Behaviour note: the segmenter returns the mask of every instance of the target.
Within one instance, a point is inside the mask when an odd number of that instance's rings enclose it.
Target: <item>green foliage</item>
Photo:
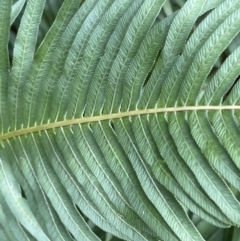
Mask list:
[[[63,1],[43,0],[0,0],[0,204],[0,239],[12,241],[96,241],[100,240],[111,241],[123,240],[132,241],[205,241],[236,241],[240,239],[240,205],[239,201],[240,181],[240,102],[240,85],[238,80],[240,72],[240,49],[239,44],[240,0],[167,0],[67,0]],[[16,40],[12,38],[15,28]]]

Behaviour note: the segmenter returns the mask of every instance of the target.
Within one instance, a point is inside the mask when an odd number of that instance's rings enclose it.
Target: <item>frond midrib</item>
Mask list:
[[[218,106],[186,106],[172,107],[158,108],[138,110],[129,111],[102,115],[78,118],[74,119],[66,120],[39,125],[8,132],[0,135],[0,142],[7,139],[12,138],[23,135],[51,129],[68,126],[80,124],[89,123],[107,120],[117,119],[134,116],[143,115],[172,112],[191,111],[201,111],[205,110],[206,111],[213,110],[217,111],[226,110],[240,110],[240,105],[220,105]]]

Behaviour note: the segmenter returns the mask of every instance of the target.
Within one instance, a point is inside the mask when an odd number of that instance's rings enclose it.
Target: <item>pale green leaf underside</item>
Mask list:
[[[11,16],[11,25],[17,17],[21,11],[26,1],[27,0],[21,0],[17,1],[12,7]]]
[[[28,0],[15,43],[12,66],[9,65],[7,46],[10,25],[19,14],[25,2],[20,0],[13,5],[10,0],[0,0],[0,54],[0,205],[6,208],[0,209],[0,234],[5,240],[100,241],[89,224],[88,219],[108,233],[127,241],[200,241],[204,240],[187,213],[191,212],[218,227],[240,226],[240,204],[232,190],[240,191],[239,135],[240,111],[240,88],[237,79],[240,73],[239,48],[232,52],[215,74],[211,72],[218,58],[240,30],[236,20],[240,18],[240,5],[238,0],[188,0],[179,11],[160,21],[157,19],[165,0],[65,0],[51,28],[37,51],[36,46],[39,25],[44,7],[45,0]],[[205,12],[209,12],[200,24],[195,23]],[[9,223],[5,220],[8,214]]]

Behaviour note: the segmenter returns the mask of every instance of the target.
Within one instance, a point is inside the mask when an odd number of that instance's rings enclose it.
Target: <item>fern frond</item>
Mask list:
[[[23,8],[25,1],[0,0],[0,184],[0,233],[2,240],[27,241],[75,241],[96,241],[104,239],[96,230],[95,225],[108,233],[105,240],[150,241],[197,241],[212,240],[216,237],[223,237],[223,228],[240,225],[240,204],[238,198],[240,187],[239,137],[240,109],[239,99],[240,47],[236,48],[226,58],[222,55],[239,32],[240,4],[239,0],[187,0],[185,4],[179,0],[180,9],[160,21],[166,11],[165,0],[67,0],[58,3],[59,12],[50,20],[42,18],[43,30],[49,29],[45,37],[39,35],[38,31],[44,9],[52,3],[42,0],[27,0],[18,31],[11,65],[7,46],[11,24]],[[218,61],[220,56],[225,60]]]

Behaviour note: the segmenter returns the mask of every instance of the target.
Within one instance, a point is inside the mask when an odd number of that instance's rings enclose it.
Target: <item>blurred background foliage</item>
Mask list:
[[[240,228],[234,227],[227,229],[223,229],[215,227],[207,222],[201,219],[197,216],[189,212],[189,217],[195,225],[204,238],[208,241],[240,241]],[[47,0],[44,10],[39,30],[38,39],[36,49],[39,46],[47,32],[51,26],[64,0]],[[165,4],[160,13],[158,17],[157,21],[161,21],[163,19],[167,16],[179,10],[184,4],[188,0],[166,0]],[[212,74],[219,68],[229,54],[233,52],[240,44],[240,33],[232,42],[219,58],[209,76],[209,80]],[[9,43],[9,53],[10,61],[12,60],[13,48],[17,32],[20,24],[22,13],[16,18],[11,28]],[[105,232],[98,227],[90,220],[86,216],[86,219],[94,232],[98,235],[101,240],[106,241],[120,241],[120,239],[115,237],[110,234]],[[196,23],[195,28],[208,13],[205,13]],[[17,0],[13,0],[13,3],[17,2]],[[239,198],[240,201],[240,196],[238,194]],[[24,7],[22,11],[24,11]],[[1,232],[0,235],[1,238]]]

